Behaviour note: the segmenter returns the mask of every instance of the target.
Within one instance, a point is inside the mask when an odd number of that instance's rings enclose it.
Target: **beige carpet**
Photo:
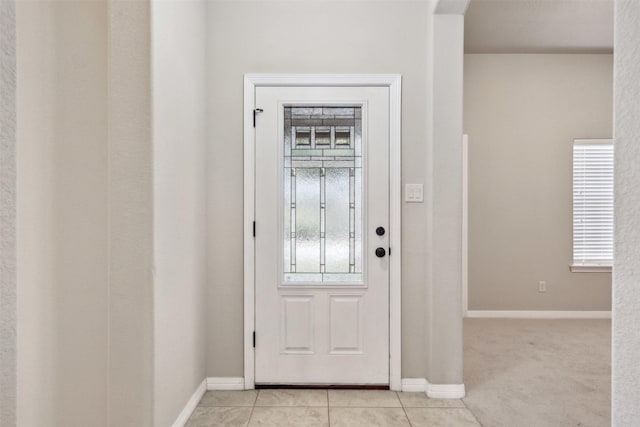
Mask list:
[[[611,324],[610,320],[525,320],[503,319],[465,319],[464,358],[465,383],[468,396],[463,400],[484,427],[529,427],[610,426]]]

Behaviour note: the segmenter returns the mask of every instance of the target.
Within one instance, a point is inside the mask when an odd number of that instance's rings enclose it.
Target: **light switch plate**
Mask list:
[[[405,202],[419,203],[423,202],[423,184],[405,184]]]

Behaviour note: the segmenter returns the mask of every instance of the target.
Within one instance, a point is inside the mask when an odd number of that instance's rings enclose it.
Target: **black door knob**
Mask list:
[[[383,236],[385,234],[385,230],[384,227],[377,227],[376,232],[377,235],[379,236]]]
[[[375,252],[376,256],[380,258],[384,257],[386,254],[386,252],[384,248],[380,247],[378,247]]]

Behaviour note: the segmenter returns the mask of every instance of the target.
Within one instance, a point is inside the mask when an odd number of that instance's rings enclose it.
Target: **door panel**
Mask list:
[[[282,347],[281,348],[281,354],[314,354],[314,306],[313,295],[288,295],[281,298],[281,311],[280,315],[282,327],[281,332]]]
[[[363,339],[362,332],[363,328],[362,319],[362,294],[356,295],[330,295],[330,354],[363,354]]]
[[[265,111],[259,115],[256,128],[256,254],[256,383],[305,384],[389,384],[389,273],[387,256],[376,257],[376,248],[388,249],[388,232],[381,236],[375,233],[377,227],[389,228],[389,88],[375,87],[341,88],[257,87],[255,106]]]

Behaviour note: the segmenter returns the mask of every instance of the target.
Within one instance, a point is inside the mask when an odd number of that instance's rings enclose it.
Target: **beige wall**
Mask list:
[[[18,289],[18,421],[20,426],[170,426],[205,376],[206,179],[205,168],[205,4],[190,2],[174,11],[158,6],[155,15],[156,49],[153,53],[158,71],[154,82],[157,124],[152,130],[151,8],[149,2],[64,1],[46,2],[21,1],[18,7]]]
[[[109,312],[108,423],[110,427],[130,426],[149,427],[153,425],[154,335],[153,218],[153,162],[151,72],[151,2],[146,0],[134,1],[109,1],[108,99],[109,205]]]
[[[104,426],[106,412],[107,310],[107,211],[106,188],[107,179],[106,130],[106,2],[35,2],[19,1],[17,15],[18,77],[18,368],[18,422],[20,426],[85,425]]]
[[[572,141],[576,138],[612,138],[612,55],[509,55],[465,54],[465,131],[469,136],[469,310],[611,310],[611,273],[570,273],[569,268],[572,258]],[[538,280],[547,281],[547,293],[538,293]]]
[[[398,73],[403,75],[402,159],[403,183],[426,183],[428,91],[429,3],[423,1],[285,2],[213,1],[209,11],[209,35],[210,119],[209,136],[210,198],[209,263],[208,376],[243,376],[243,202],[243,121],[243,73]],[[403,204],[402,377],[426,377],[428,363],[427,342],[427,276],[425,262],[427,255],[427,203],[421,204]],[[427,200],[431,192],[426,188]]]
[[[142,2],[115,2],[108,6],[106,1],[61,1],[43,2],[19,1],[17,13],[18,83],[18,418],[19,426],[152,426],[153,349],[152,250],[151,120],[150,47],[149,3]]]
[[[19,424],[30,427],[47,424],[54,417],[55,399],[55,313],[52,301],[55,290],[53,249],[54,245],[54,171],[53,167],[54,127],[53,113],[55,109],[53,80],[54,72],[53,3],[19,2],[17,6],[17,114],[18,118],[17,133],[17,180],[18,184],[17,225],[18,252],[17,257],[18,300],[17,311],[18,358],[17,365],[17,419]],[[41,396],[42,406],[34,408],[28,403]]]
[[[620,0],[616,2],[615,55],[614,73],[615,77],[615,198],[615,234],[613,292],[614,296],[612,342],[612,425],[617,427],[634,426],[640,418],[640,407],[637,400],[637,392],[640,387],[640,366],[637,362],[640,355],[640,341],[637,330],[640,319],[640,291],[638,287],[638,279],[640,271],[640,223],[638,219],[638,210],[640,203],[640,171],[638,167],[640,160],[639,138],[640,134],[640,52],[640,2]]]
[[[207,119],[206,114],[206,3],[202,1],[170,1],[154,1],[152,12],[153,104],[154,221],[154,258],[155,272],[154,297],[154,425],[160,427],[171,426],[187,402],[206,375],[206,243],[207,229],[206,206]]]
[[[0,419],[9,426],[15,425],[16,421],[17,337],[16,333],[17,315],[17,256],[16,233],[16,66],[16,18],[15,1],[9,0],[0,3],[0,92],[2,96],[0,103],[0,349]]]
[[[452,8],[451,13],[436,13],[433,17],[432,81],[429,85],[433,91],[425,95],[429,102],[429,150],[427,154],[427,185],[429,197],[427,239],[429,251],[425,259],[427,266],[427,282],[429,286],[429,301],[421,308],[429,317],[429,327],[428,346],[430,359],[427,379],[433,384],[462,384],[463,380],[462,279],[462,166],[464,19],[463,15],[453,13],[455,9],[464,8],[464,1],[438,5],[445,9]]]

